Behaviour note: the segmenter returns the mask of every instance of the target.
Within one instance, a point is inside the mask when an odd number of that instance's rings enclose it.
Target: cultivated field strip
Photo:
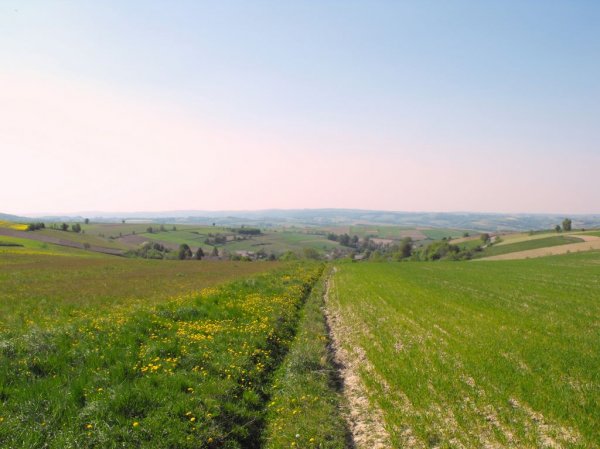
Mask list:
[[[338,310],[347,329],[348,347],[365,359],[359,366],[359,373],[372,405],[382,411],[385,428],[390,435],[391,447],[426,448],[430,447],[485,448],[599,448],[600,434],[600,321],[600,253],[590,253],[546,259],[483,264],[429,263],[399,264],[339,264],[331,306]]]
[[[600,250],[600,237],[589,235],[575,235],[568,238],[576,238],[583,241],[573,243],[569,243],[545,247],[512,252],[505,254],[494,255],[486,258],[483,260],[511,260],[532,258],[563,254],[590,251],[593,250]],[[504,246],[508,247],[509,245]]]

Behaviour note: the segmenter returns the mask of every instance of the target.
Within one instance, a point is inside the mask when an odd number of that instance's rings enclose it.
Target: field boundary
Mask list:
[[[344,414],[352,438],[351,447],[358,449],[383,449],[391,447],[389,434],[384,426],[383,412],[369,401],[367,390],[360,377],[359,366],[365,363],[362,347],[354,346],[351,351],[346,348],[352,343],[347,341],[349,333],[346,325],[342,320],[342,315],[339,310],[339,305],[332,300],[332,291],[335,284],[334,277],[336,270],[335,266],[327,279],[324,298],[325,302],[325,317],[331,343],[331,348],[333,359],[339,371],[339,377],[342,383],[342,391],[347,405],[347,409]]]

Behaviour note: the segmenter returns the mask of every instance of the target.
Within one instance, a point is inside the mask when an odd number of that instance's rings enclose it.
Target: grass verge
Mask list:
[[[275,449],[295,447],[302,448],[341,449],[346,448],[349,436],[341,412],[342,399],[337,371],[329,351],[329,339],[323,311],[325,286],[327,276],[323,275],[314,287],[302,311],[296,337],[284,362],[276,373],[272,397],[269,407],[264,443],[265,449]]]

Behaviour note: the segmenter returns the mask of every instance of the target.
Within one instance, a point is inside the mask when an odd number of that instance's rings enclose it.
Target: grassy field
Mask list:
[[[23,448],[105,448],[128,447],[161,448],[248,448],[259,447],[274,373],[294,336],[300,308],[323,268],[315,263],[282,267],[276,263],[188,262],[135,260],[96,255],[90,257],[86,252],[53,254],[49,248],[36,251],[30,247],[0,247],[0,284],[3,294],[0,300],[0,447]],[[248,275],[267,270],[273,274]],[[231,278],[236,282],[216,286]]]
[[[370,237],[398,240],[402,238],[402,231],[417,231],[413,228],[389,225],[354,225],[348,227],[347,233],[352,236],[357,235],[362,238],[369,236]]]
[[[95,235],[84,233],[69,232],[51,229],[43,229],[31,233],[32,236],[39,235],[43,235],[54,238],[83,244],[84,243],[88,243],[88,244],[102,247],[120,249],[127,249],[128,247],[117,240],[107,238],[103,238]]]
[[[17,239],[12,240],[23,242],[27,247],[0,247],[0,283],[2,290],[0,305],[0,329],[34,325],[38,327],[46,327],[61,323],[68,319],[75,319],[93,309],[99,313],[119,305],[152,305],[169,297],[192,292],[225,281],[272,269],[280,265],[276,262],[264,262],[250,263],[218,261],[168,261],[118,258],[64,247]]]
[[[392,447],[442,448],[503,447],[534,448],[547,447],[598,448],[600,440],[600,286],[598,279],[600,252],[589,252],[534,260],[480,263],[457,262],[387,264],[383,263],[339,264],[330,301],[332,312],[340,315],[345,325],[344,346],[358,358],[361,376],[372,404],[382,411]]]
[[[476,253],[476,257],[485,257],[535,249],[550,247],[574,243],[582,242],[583,240],[574,236],[558,236],[554,235],[549,237],[537,238],[515,242],[516,243],[495,244],[487,247],[482,252]]]
[[[99,254],[75,248],[59,245],[23,238],[0,235],[0,257],[2,257],[2,264],[8,264],[15,260],[14,256],[19,255],[35,255],[35,254],[60,256],[61,255],[67,255],[79,257],[106,257]]]

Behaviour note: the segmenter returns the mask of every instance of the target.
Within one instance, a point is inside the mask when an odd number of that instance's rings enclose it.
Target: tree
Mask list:
[[[153,229],[150,225],[150,227],[147,227],[146,232],[149,233],[153,233]]]
[[[76,223],[71,226],[72,231],[77,233],[81,232],[81,227],[79,223]]]
[[[172,229],[172,231],[176,231],[177,230],[176,226],[173,226]]]
[[[304,257],[308,259],[318,260],[320,257],[319,253],[315,248],[307,247],[305,248],[304,249]]]
[[[90,221],[89,218],[85,218],[84,222],[86,225],[89,224]]]
[[[567,218],[565,218],[562,223],[563,230],[569,232],[567,231],[571,231],[572,227],[572,223],[571,219]]]
[[[409,237],[405,237],[401,242],[399,248],[399,250],[401,258],[407,258],[411,256],[413,247],[412,243],[412,239]]]
[[[179,246],[178,257],[181,261],[182,260],[193,257],[192,256],[192,252],[189,246],[190,245],[188,245],[184,243]]]
[[[42,222],[39,222],[35,223],[29,223],[27,227],[28,232],[29,231],[33,231],[46,228],[45,227],[45,224]]]
[[[482,233],[480,237],[480,239],[483,241],[481,242],[487,243],[490,239],[490,235],[487,233]]]
[[[125,224],[126,220],[124,219],[121,220],[122,224]]]
[[[160,232],[166,232],[166,229],[162,223],[160,226]]]
[[[63,231],[67,231],[69,227],[69,225],[68,224],[63,222],[60,226],[60,229]]]
[[[555,231],[558,233],[561,232],[561,226],[557,224],[555,227]]]
[[[197,260],[201,260],[204,256],[203,248],[199,247],[198,248],[194,255]]]
[[[219,256],[219,252],[217,247],[215,246],[214,245],[211,253],[211,255],[217,257]]]

